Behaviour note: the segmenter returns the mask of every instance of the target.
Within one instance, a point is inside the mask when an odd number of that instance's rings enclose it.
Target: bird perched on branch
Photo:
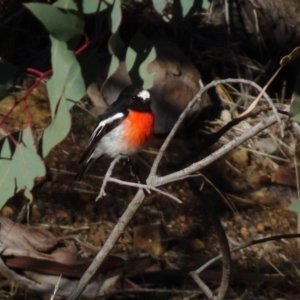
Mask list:
[[[79,162],[83,164],[81,168],[75,177],[74,181],[80,181],[84,175],[93,163],[104,155],[107,155],[113,158],[120,154],[125,155],[130,155],[136,153],[148,143],[152,137],[154,126],[154,116],[151,110],[150,103],[150,93],[146,90],[140,89],[133,86],[127,86],[121,93],[116,101],[112,103],[100,117],[99,123],[92,134],[88,145]]]

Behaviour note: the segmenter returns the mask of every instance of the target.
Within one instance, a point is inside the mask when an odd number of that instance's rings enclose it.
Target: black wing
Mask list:
[[[127,116],[129,112],[127,110],[122,112],[117,113],[110,117],[106,118],[106,114],[103,115],[98,125],[93,132],[88,145],[86,149],[81,157],[79,161],[79,163],[81,163],[86,160],[88,156],[92,153],[94,149],[103,136],[110,132],[111,131],[123,121]]]

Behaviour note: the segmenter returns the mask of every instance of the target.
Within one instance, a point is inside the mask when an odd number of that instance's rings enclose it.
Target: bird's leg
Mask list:
[[[122,158],[124,158],[124,160],[123,162],[125,166],[129,167],[130,172],[131,176],[135,177],[139,183],[145,184],[145,180],[142,178],[141,178],[138,165],[128,156],[122,155]]]

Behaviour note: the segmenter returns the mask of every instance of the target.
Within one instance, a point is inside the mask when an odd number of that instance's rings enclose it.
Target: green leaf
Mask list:
[[[26,128],[23,134],[23,143],[18,144],[15,149],[14,153],[11,160],[4,159],[0,159],[0,209],[4,206],[7,200],[20,190],[24,190],[24,193],[27,198],[31,200],[32,196],[31,191],[34,185],[34,179],[37,177],[41,177],[45,175],[46,170],[43,162],[39,155],[36,153],[36,149],[31,149],[33,138],[30,128]],[[30,148],[24,145],[30,145]]]
[[[71,118],[67,101],[64,94],[63,94],[60,100],[56,115],[49,127],[47,127],[43,134],[42,141],[42,150],[43,158],[47,156],[52,148],[64,139],[68,133],[71,127]]]
[[[154,47],[153,46],[148,56],[140,66],[139,71],[139,73],[144,82],[143,84],[143,88],[145,89],[149,89],[153,86],[154,82],[154,74],[150,74],[147,69],[148,69],[148,65],[156,58],[156,51]]]
[[[127,49],[125,60],[126,67],[132,81],[134,85],[139,86],[150,86],[153,82],[153,75],[148,74],[147,69],[149,63],[155,58],[156,54],[155,50],[152,45],[141,33],[137,33],[131,40]]]
[[[30,3],[24,4],[45,27],[52,36],[58,40],[63,41],[70,41],[77,37],[81,36],[83,32],[84,22],[82,17],[79,13],[75,11],[65,10],[51,5],[40,3]]]
[[[173,6],[172,15],[168,15],[168,19],[166,16],[162,16],[165,21],[172,21],[173,23],[180,22],[189,15],[191,15],[194,13],[199,13],[203,10],[202,5],[202,1],[196,0],[173,0]]]
[[[206,10],[210,7],[210,1],[208,0],[202,0],[202,8]]]
[[[85,14],[91,14],[95,13],[100,12],[106,9],[111,5],[113,4],[113,0],[109,0],[105,1],[101,0],[83,0],[82,3],[82,12]]]
[[[107,78],[108,78],[112,75],[114,74],[117,69],[119,65],[119,60],[116,56],[112,56],[108,72]]]
[[[108,48],[111,54],[116,56],[118,57],[122,56],[125,52],[126,48],[126,46],[121,37],[118,31],[110,37],[108,44]]]
[[[137,56],[137,51],[133,49],[134,48],[129,46],[127,50],[126,55],[125,61],[127,70],[129,72],[131,71],[135,63]]]
[[[108,44],[108,49],[112,56],[111,60],[107,77],[108,78],[113,74],[114,74],[117,69],[119,65],[119,59],[118,57],[122,56],[125,51],[126,47],[118,31],[110,37]]]
[[[14,73],[15,73],[16,69],[13,65],[5,61],[0,59],[0,98],[3,98],[9,94],[9,89],[12,85],[12,81]]]
[[[67,43],[56,39],[50,36],[51,44],[52,62],[53,74],[51,78],[47,83],[47,87],[49,98],[52,118],[54,119],[57,105],[65,87],[66,81],[68,77],[70,70],[71,66],[76,62],[76,58],[74,55],[72,50],[68,49]]]
[[[189,12],[192,7],[193,7],[194,1],[195,0],[180,0],[182,8],[182,18],[185,18]]]
[[[71,100],[76,102],[82,99],[82,98],[85,94],[86,89],[84,80],[82,76],[81,69],[79,62],[75,60],[70,68],[65,89],[65,95],[68,100]]]
[[[71,10],[73,10],[77,11],[78,9],[77,4],[72,0],[60,0],[56,1],[53,5],[53,6],[60,8]]]
[[[111,32],[114,33],[117,31],[121,22],[122,15],[121,6],[121,1],[119,0],[115,0],[114,3],[111,14]]]
[[[154,9],[160,14],[162,14],[162,13],[165,8],[167,4],[167,0],[152,0]]]
[[[72,102],[68,101],[69,107],[70,108],[77,102],[83,98],[86,92],[87,87],[93,82],[94,82],[99,70],[99,64],[98,53],[96,48],[92,49],[88,49],[83,52],[77,56],[77,60],[75,60],[71,67],[66,81],[65,91],[66,99],[74,101]]]
[[[22,135],[22,141],[28,149],[33,150],[31,151],[36,151],[36,147],[32,132],[30,127],[27,127],[23,130]]]
[[[300,213],[300,201],[299,199],[297,200],[290,205],[289,205],[287,209],[294,212],[299,213]]]
[[[10,159],[12,155],[9,143],[9,139],[7,138],[6,138],[2,140],[1,139],[2,147],[0,147],[1,151],[0,152],[0,156],[1,158]]]

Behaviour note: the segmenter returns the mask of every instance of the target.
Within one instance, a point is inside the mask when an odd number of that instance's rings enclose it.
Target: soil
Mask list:
[[[113,253],[127,259],[147,254],[153,255],[158,262],[151,269],[143,271],[143,280],[139,277],[134,277],[134,282],[146,290],[130,294],[136,299],[204,299],[197,286],[187,273],[219,254],[219,244],[204,208],[205,201],[213,201],[227,235],[230,247],[236,247],[252,240],[270,236],[297,232],[297,215],[285,209],[297,196],[296,189],[272,183],[270,179],[275,171],[270,168],[263,158],[256,156],[242,148],[232,152],[229,156],[206,170],[205,174],[209,177],[213,170],[212,185],[203,183],[203,199],[198,199],[191,191],[187,182],[178,182],[163,188],[182,200],[182,205],[160,194],[151,193],[144,204],[136,214],[122,237],[114,248]],[[106,189],[107,195],[102,199],[95,201],[110,162],[110,158],[104,158],[95,164],[81,183],[73,183],[73,177],[79,168],[78,161],[97,120],[75,107],[73,114],[73,127],[67,138],[52,150],[46,161],[50,179],[43,182],[35,189],[34,198],[28,222],[32,226],[44,227],[58,237],[73,235],[81,242],[77,249],[78,253],[86,257],[93,257],[105,242],[109,234],[133,197],[137,189],[109,183]],[[295,239],[283,239],[255,245],[241,250],[233,254],[233,274],[227,299],[300,299],[299,278],[299,241]],[[218,288],[222,269],[219,261],[200,276],[214,291]],[[20,195],[9,201],[2,211],[3,215],[15,220],[25,202]],[[119,162],[114,173],[115,177],[136,182],[128,167]],[[142,155],[151,164],[161,140],[155,139]],[[182,155],[185,141],[175,141],[166,155]],[[107,294],[107,299],[129,299],[129,294],[119,289],[117,293]],[[2,291],[6,298],[15,299],[24,297],[24,289],[19,289],[13,297],[7,290]],[[247,192],[234,190],[234,186],[242,187],[241,178],[247,182]],[[161,169],[162,173],[170,172],[165,163]],[[66,245],[74,248],[74,242],[66,241]],[[227,191],[221,186],[226,177]],[[242,172],[243,176],[237,176],[234,172]],[[225,202],[224,197],[229,200],[230,206]],[[229,168],[228,161],[235,166]],[[231,185],[229,193],[229,182],[236,183]],[[27,299],[37,299],[27,295]]]

